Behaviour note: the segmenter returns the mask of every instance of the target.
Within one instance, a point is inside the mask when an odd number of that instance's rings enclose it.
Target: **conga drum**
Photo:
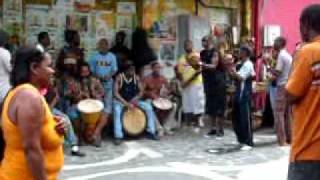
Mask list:
[[[167,116],[168,116],[173,107],[173,106],[172,102],[168,99],[164,98],[158,98],[154,100],[153,99],[152,104],[153,105],[156,115],[157,113],[157,116],[161,123]]]
[[[132,109],[130,108],[126,108],[124,109],[122,114],[123,124],[123,128],[127,135],[134,137],[135,137],[143,133],[145,130],[147,122],[147,119],[145,113],[140,108],[136,107]]]
[[[81,114],[81,117],[85,124],[85,129],[84,138],[86,142],[91,143],[92,141],[92,136],[95,130],[97,122],[99,121],[102,111],[104,107],[103,103],[101,101],[92,99],[86,99],[81,101],[80,101],[77,106],[77,107]]]

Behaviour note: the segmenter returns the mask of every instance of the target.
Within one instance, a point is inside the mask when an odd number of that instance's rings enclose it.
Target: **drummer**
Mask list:
[[[98,79],[91,75],[89,64],[84,62],[80,64],[79,68],[80,72],[80,76],[79,81],[80,89],[79,100],[83,100],[89,98],[98,100],[103,101],[105,93],[105,92],[104,88],[102,84]],[[93,141],[93,145],[97,146],[95,147],[100,147],[101,145],[101,134],[103,129],[106,125],[108,121],[106,112],[103,112],[101,116],[96,127],[92,137]]]
[[[155,100],[159,98],[171,99],[170,98],[170,89],[169,84],[166,78],[162,75],[161,74],[161,64],[158,62],[154,62],[152,63],[151,64],[152,72],[149,76],[144,79],[144,86],[145,90],[144,94],[144,98],[151,100]],[[172,129],[175,123],[175,118],[174,118],[176,110],[176,105],[174,104],[172,109],[171,109],[169,113],[167,113],[160,111],[156,111],[157,116],[161,123],[157,123],[159,134],[161,136],[165,133],[169,135],[173,134]]]
[[[156,133],[156,116],[153,109],[151,103],[141,100],[143,93],[143,87],[138,76],[135,72],[135,68],[132,62],[128,61],[124,66],[124,72],[119,74],[116,78],[114,86],[114,92],[115,96],[114,103],[114,125],[115,145],[120,145],[124,137],[122,120],[121,119],[121,115],[124,107],[130,108],[134,108],[137,106],[145,111],[147,118],[147,127],[148,137],[153,140],[160,140]]]

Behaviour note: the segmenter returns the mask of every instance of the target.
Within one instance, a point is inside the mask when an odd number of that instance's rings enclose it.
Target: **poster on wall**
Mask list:
[[[177,16],[183,14],[189,14],[194,12],[192,8],[194,5],[194,1],[190,1],[168,0],[144,0],[143,7],[143,27],[148,30],[151,37],[164,39],[165,40],[175,40],[176,38]]]
[[[136,3],[134,2],[118,2],[117,5],[117,13],[122,14],[135,14],[136,12]]]
[[[95,30],[95,36],[97,41],[103,38],[105,38],[109,41],[111,42],[115,34],[115,28],[114,13],[111,11],[97,11],[95,14],[95,24],[94,22]]]
[[[159,54],[160,58],[160,60],[166,62],[166,63],[175,64],[176,54],[176,45],[175,41],[170,41],[172,42],[161,42]]]
[[[45,5],[36,5],[30,4],[26,6],[25,30],[26,43],[29,44],[36,44],[37,42],[37,37],[39,33],[43,31],[48,33],[50,37],[51,41],[51,46],[50,44],[49,50],[50,54],[54,57],[53,59],[54,59],[58,52],[57,52],[63,45],[63,31],[61,27],[62,27],[59,16],[57,16],[58,12],[55,8],[52,9]]]

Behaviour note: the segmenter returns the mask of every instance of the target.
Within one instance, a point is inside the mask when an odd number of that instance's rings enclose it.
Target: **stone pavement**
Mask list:
[[[289,147],[278,147],[276,143],[276,138],[272,130],[261,130],[254,133],[254,140],[256,145],[253,150],[244,152],[237,149],[235,137],[231,130],[227,130],[225,135],[222,139],[212,138],[206,138],[203,136],[207,130],[203,130],[199,133],[195,133],[192,129],[184,129],[171,136],[164,137],[160,142],[143,139],[127,141],[120,146],[114,146],[110,139],[105,141],[102,148],[86,147],[82,147],[82,150],[88,154],[83,158],[72,157],[67,155],[64,169],[61,175],[61,179],[72,180],[84,180],[88,179],[97,180],[145,180],[149,179],[156,180],[263,180],[267,179],[280,180],[285,180],[287,172]],[[209,154],[208,149],[211,150]]]

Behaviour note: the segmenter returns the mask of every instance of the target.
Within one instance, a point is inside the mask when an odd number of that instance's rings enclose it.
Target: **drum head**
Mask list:
[[[159,98],[154,100],[152,101],[154,102],[152,102],[155,108],[159,109],[160,110],[169,110],[173,108],[173,105],[171,101],[167,99],[163,98]]]
[[[82,113],[86,113],[87,114],[101,112],[103,110],[104,106],[102,102],[98,100],[90,99],[86,99],[81,101],[80,101],[77,106],[78,110]]]
[[[126,110],[125,108],[122,115],[123,119],[123,128],[126,133],[130,136],[137,136],[144,132],[144,129],[145,131],[147,121],[146,116],[144,112],[138,108],[132,109],[127,108]]]

